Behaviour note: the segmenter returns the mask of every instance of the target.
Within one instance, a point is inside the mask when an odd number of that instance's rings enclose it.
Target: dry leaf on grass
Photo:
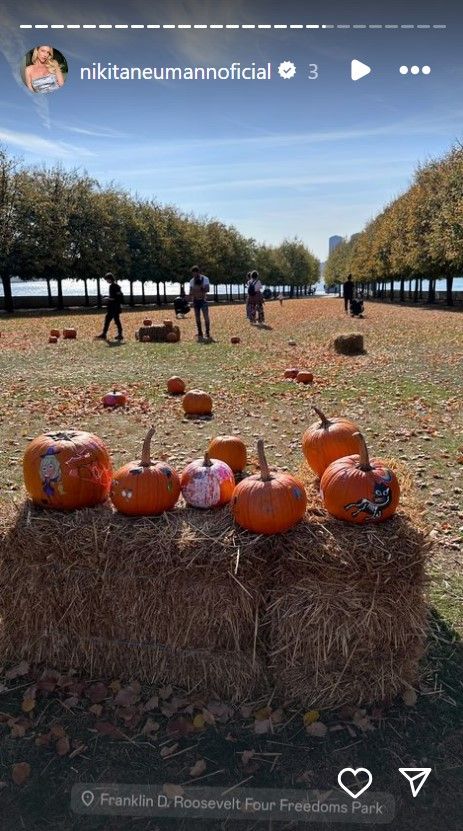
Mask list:
[[[66,736],[59,739],[56,744],[56,751],[59,756],[63,756],[67,755],[70,751],[70,743],[69,738]]]
[[[203,759],[199,759],[192,767],[189,772],[190,776],[195,777],[201,776],[205,772],[207,767],[206,763]]]
[[[28,674],[29,670],[29,664],[24,660],[17,665],[9,670],[5,674],[5,678],[9,680],[13,680],[19,677],[22,677]]]
[[[161,758],[167,758],[173,754],[178,748],[179,747],[178,743],[174,743],[176,744],[168,745],[163,747],[160,752]]]
[[[182,796],[184,794],[184,790],[181,785],[170,783],[165,783],[163,786],[163,792],[169,799],[173,799],[173,798]]]
[[[27,762],[20,762],[12,766],[12,778],[15,784],[19,786],[23,785],[29,777],[31,772],[31,765]]]
[[[324,738],[329,730],[326,725],[319,721],[313,723],[306,726],[306,732],[311,736],[320,738]]]
[[[405,705],[410,707],[414,707],[417,703],[418,697],[416,691],[412,689],[408,689],[404,691],[402,698]]]
[[[303,722],[305,726],[309,726],[319,720],[320,716],[320,712],[317,710],[309,710],[304,714],[303,718]]]

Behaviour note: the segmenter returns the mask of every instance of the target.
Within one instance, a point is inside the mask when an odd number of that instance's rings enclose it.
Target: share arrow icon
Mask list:
[[[399,768],[399,772],[409,781],[413,797],[416,797],[432,771],[432,768],[422,767],[424,768]]]

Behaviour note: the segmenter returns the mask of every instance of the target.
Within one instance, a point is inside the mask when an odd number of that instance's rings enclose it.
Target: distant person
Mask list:
[[[258,272],[254,270],[255,271],[250,272],[248,281],[246,286],[247,292],[247,317],[252,324],[256,322],[256,318],[259,323],[264,323],[264,314],[262,290],[262,284],[259,278]]]
[[[198,266],[192,266],[191,271],[192,276],[190,283],[189,299],[193,305],[197,330],[197,338],[198,342],[211,341],[209,310],[207,300],[210,284],[208,277],[202,274]],[[203,316],[206,334],[204,339],[203,333],[201,315]]]
[[[24,71],[25,83],[30,91],[36,93],[48,93],[56,90],[63,86],[64,82],[64,76],[60,65],[54,56],[54,51],[52,47],[44,45],[35,47],[32,53],[31,64],[27,66]]]
[[[349,305],[354,296],[354,284],[350,273],[343,285],[343,294],[345,313],[348,314],[349,312]]]
[[[96,339],[106,340],[110,324],[113,320],[118,330],[115,340],[123,341],[123,332],[120,317],[121,306],[125,300],[121,289],[112,273],[109,272],[105,274],[105,279],[109,286],[109,295],[106,299],[107,311],[105,317],[103,331]]]
[[[279,302],[281,307],[283,305],[283,301],[284,297],[282,293],[280,292],[277,297],[277,298]]]

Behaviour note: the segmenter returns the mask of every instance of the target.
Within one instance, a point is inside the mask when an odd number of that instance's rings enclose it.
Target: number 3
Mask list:
[[[311,81],[318,78],[318,65],[316,64],[310,64],[309,67],[308,77]]]

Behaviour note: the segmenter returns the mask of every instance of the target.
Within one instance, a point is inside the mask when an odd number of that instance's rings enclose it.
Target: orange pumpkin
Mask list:
[[[143,322],[143,326],[145,326],[147,327],[152,325],[152,319],[144,319]]]
[[[288,345],[292,346],[296,346],[296,341],[292,339],[291,339],[289,340],[288,341]]]
[[[169,331],[172,331],[173,327],[173,321],[171,320],[164,320],[163,323],[164,327]]]
[[[372,522],[382,522],[394,514],[399,503],[400,489],[397,478],[393,471],[386,467],[383,461],[375,459],[370,460],[367,447],[362,435],[358,433],[356,437],[360,444],[360,453],[339,459],[331,463],[325,471],[321,479],[320,488],[325,507],[329,513],[339,519],[356,524],[368,524]]]
[[[54,328],[50,330],[50,337],[52,337],[59,338],[61,334],[60,331],[60,330]]]
[[[119,407],[127,405],[127,397],[124,393],[116,391],[116,388],[111,392],[109,392],[103,397],[102,402],[105,407]]]
[[[166,341],[170,343],[175,343],[179,341],[180,339],[179,334],[173,330],[168,332],[166,336]]]
[[[287,368],[284,372],[284,378],[292,379],[296,378],[299,372],[300,371],[296,368]]]
[[[173,508],[180,496],[180,479],[178,473],[166,463],[162,461],[152,461],[150,453],[152,437],[154,433],[154,428],[150,428],[145,438],[140,461],[132,461],[126,464],[115,473],[112,482],[110,495],[112,503],[119,512],[129,516],[141,516],[158,515]]]
[[[70,510],[94,506],[105,501],[109,493],[112,470],[109,454],[103,442],[95,435],[81,431],[70,430],[46,434],[40,436],[31,441],[25,452],[23,462],[24,481],[27,492],[34,503],[45,507],[63,510]]]
[[[186,502],[193,507],[204,508],[218,507],[230,502],[235,486],[235,480],[232,469],[223,461],[210,457],[207,451],[202,459],[196,460],[187,465],[181,475],[181,487],[183,496]]]
[[[318,477],[322,476],[329,464],[339,458],[360,452],[359,438],[353,435],[359,432],[358,426],[349,419],[342,417],[328,419],[321,410],[314,406],[315,412],[319,415],[321,422],[315,422],[304,433],[302,439],[302,447],[304,455],[310,467]]]
[[[185,391],[185,383],[179,376],[173,376],[167,380],[167,390],[169,394],[176,395],[183,394]]]
[[[67,328],[63,329],[63,338],[66,339],[76,339],[77,337],[77,330],[74,328]]]
[[[283,472],[271,473],[265,456],[263,440],[259,439],[257,447],[260,467],[260,473],[252,475],[239,483],[235,489],[232,501],[232,511],[235,521],[244,528],[250,531],[261,534],[273,534],[286,531],[299,522],[304,516],[307,503],[307,497],[303,484],[296,478],[290,474]]]
[[[296,378],[296,382],[306,384],[314,382],[313,381],[313,375],[311,372],[304,370],[297,372]]]
[[[235,436],[225,435],[220,435],[211,440],[208,449],[209,455],[215,459],[219,459],[229,465],[233,472],[240,472],[246,467],[247,461],[247,453],[246,446],[240,437]]]
[[[194,389],[187,392],[182,399],[182,404],[184,411],[187,415],[210,415],[212,411],[212,397],[202,390]]]
[[[58,342],[58,338],[55,336],[49,336],[48,343],[51,344],[55,344]]]
[[[232,336],[234,337],[231,337],[230,342],[233,344],[239,344],[240,342],[240,337],[236,336]]]

